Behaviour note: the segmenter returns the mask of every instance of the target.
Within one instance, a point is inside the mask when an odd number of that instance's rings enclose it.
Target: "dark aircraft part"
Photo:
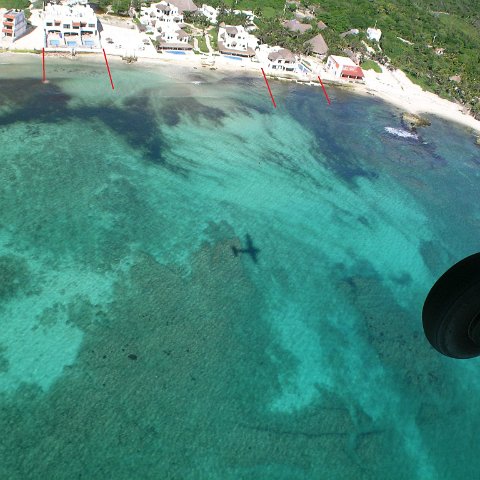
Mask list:
[[[232,251],[235,257],[237,257],[238,256],[239,250],[237,247],[233,246],[231,247],[232,249]]]
[[[422,314],[424,331],[427,338],[433,347],[439,352],[449,357],[462,359],[474,357],[480,355],[480,252],[462,260],[453,266],[439,278],[430,291],[425,301]]]

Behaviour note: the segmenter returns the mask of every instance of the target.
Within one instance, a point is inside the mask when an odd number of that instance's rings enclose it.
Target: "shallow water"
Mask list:
[[[1,478],[54,478],[309,479],[313,478],[398,479],[474,478],[480,465],[475,438],[480,425],[478,361],[459,362],[440,357],[425,341],[420,320],[423,301],[434,280],[454,262],[478,250],[480,158],[468,131],[438,119],[415,140],[392,135],[384,127],[401,129],[398,112],[378,101],[330,88],[331,107],[327,107],[321,89],[271,82],[278,108],[273,109],[262,79],[231,78],[212,72],[112,64],[115,88],[112,92],[103,64],[52,59],[46,68],[50,84],[39,83],[38,59],[16,58],[0,68],[0,376]],[[259,250],[257,264],[246,253],[234,256],[234,248],[245,248],[247,233]]]

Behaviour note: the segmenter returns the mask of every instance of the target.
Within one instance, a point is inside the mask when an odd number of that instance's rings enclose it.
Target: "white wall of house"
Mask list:
[[[247,34],[244,29],[240,26],[229,26],[225,27],[219,27],[219,40],[223,41],[223,43],[226,48],[247,51],[248,44],[246,36]],[[236,29],[236,33],[232,33],[232,29]]]
[[[140,21],[143,25],[155,27],[170,23],[179,23],[183,22],[183,14],[179,13],[178,7],[166,1],[162,1],[157,3],[153,3],[148,7],[141,7],[140,16]]]
[[[179,29],[177,30],[173,30],[169,29],[165,31],[162,31],[160,34],[161,41],[168,43],[183,43],[187,44],[189,41],[190,37],[184,34],[183,30]]]
[[[372,28],[368,28],[367,31],[367,38],[371,40],[373,40],[379,42],[381,38],[382,33],[380,29]]]
[[[45,34],[45,41],[46,47],[101,48],[100,37],[97,28],[97,17],[93,10],[90,6],[80,5],[76,5],[71,7],[64,5],[48,5],[45,9],[43,23]]]
[[[299,73],[299,60],[297,56],[294,57],[294,59],[278,58],[272,61],[268,56],[272,53],[277,52],[283,49],[279,46],[268,48],[266,57],[267,65],[267,69],[274,71]]]
[[[360,67],[355,64],[351,59],[347,57],[337,56],[331,55],[327,61],[327,70],[332,73],[335,77],[340,78],[350,75],[355,76],[358,72],[360,77],[362,77],[363,73]]]
[[[168,43],[188,43],[190,37],[181,35],[181,30],[178,24],[184,20],[183,14],[179,13],[178,7],[173,4],[166,1],[161,1],[161,2],[149,5],[151,7],[141,7],[140,18],[141,23],[151,30],[159,32],[161,41]]]
[[[290,61],[282,59],[278,59],[274,61],[269,61],[267,68],[272,70],[283,71],[296,72],[297,70],[297,62],[295,61]]]
[[[207,17],[212,24],[216,24],[217,20],[218,10],[213,7],[206,4],[203,4],[201,8],[200,7],[199,12]]]
[[[18,38],[25,34],[27,29],[27,22],[23,11],[19,10],[9,10],[3,15],[2,32],[2,36],[12,38],[13,41]]]
[[[218,40],[223,42],[225,48],[242,51],[246,51],[249,47],[254,50],[258,44],[258,40],[255,36],[250,34],[245,30],[243,26],[228,26],[224,27],[219,27]],[[232,29],[236,29],[236,33],[232,33]]]
[[[334,76],[340,78],[342,74],[343,66],[357,66],[350,58],[331,55],[327,61],[327,70],[331,72]]]

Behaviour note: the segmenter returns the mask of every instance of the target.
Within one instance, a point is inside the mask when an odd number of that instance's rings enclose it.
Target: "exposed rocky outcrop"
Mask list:
[[[430,126],[431,122],[426,118],[418,115],[405,112],[405,113],[402,114],[402,121],[405,127],[410,128],[408,129],[415,130],[419,127]]]

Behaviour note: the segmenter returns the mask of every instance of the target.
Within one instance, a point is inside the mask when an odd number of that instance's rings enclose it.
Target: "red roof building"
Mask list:
[[[364,78],[364,74],[362,69],[358,66],[353,67],[351,66],[344,66],[340,75],[344,78],[362,79]]]
[[[331,55],[328,59],[327,64],[327,69],[337,77],[340,78],[356,80],[364,80],[364,73],[362,69],[353,62],[350,58]]]

